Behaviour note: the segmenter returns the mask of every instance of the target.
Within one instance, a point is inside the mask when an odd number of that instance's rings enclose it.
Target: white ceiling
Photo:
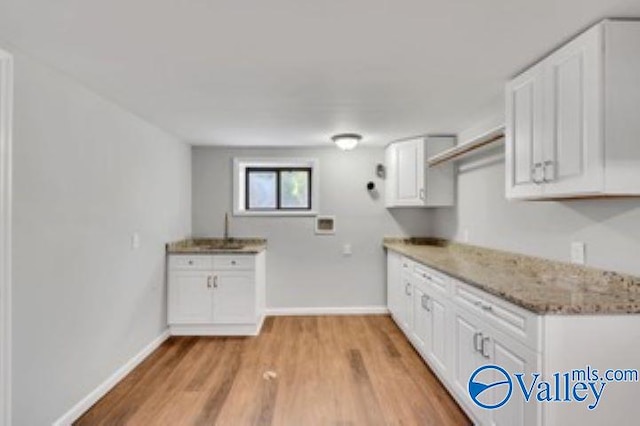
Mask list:
[[[640,16],[640,0],[187,0],[0,0],[0,39],[71,75],[89,87],[162,128],[194,144],[245,145],[328,145],[330,135],[340,132],[362,132],[366,144],[382,144],[398,138],[425,133],[457,133],[501,108],[504,81],[553,47],[595,21],[608,16]]]

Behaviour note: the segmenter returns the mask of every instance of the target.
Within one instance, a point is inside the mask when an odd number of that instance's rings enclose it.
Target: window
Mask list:
[[[308,167],[302,168],[277,168],[247,167],[245,175],[245,207],[246,211],[255,210],[311,210],[312,169]]]
[[[314,159],[234,159],[234,215],[272,215],[276,216],[299,215],[315,215],[318,208],[318,161]]]

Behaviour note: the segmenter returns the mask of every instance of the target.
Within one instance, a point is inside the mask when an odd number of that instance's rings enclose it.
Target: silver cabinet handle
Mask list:
[[[213,277],[213,286],[214,288],[218,288],[218,277],[217,275]]]
[[[473,336],[473,345],[476,352],[480,352],[481,350],[481,348],[479,338],[482,339],[482,333],[480,332],[476,332]]]
[[[211,288],[212,286],[211,282],[212,278],[213,277],[209,276],[207,278],[207,288]]]
[[[481,306],[483,310],[487,311],[489,312],[493,310],[492,306],[488,304],[482,304]]]
[[[411,296],[411,288],[410,290],[411,284],[409,283],[408,282],[405,286],[405,294],[409,296]]]
[[[555,180],[555,174],[554,161],[549,160],[542,162],[543,179],[542,177],[543,182],[550,182],[554,180]],[[550,167],[551,170],[550,177],[547,176],[547,171]]]
[[[543,170],[543,164],[539,162],[535,163],[534,163],[531,170],[532,174],[532,181],[536,184],[541,184],[544,182],[544,178],[540,179],[539,177],[538,179],[538,170],[542,168]]]
[[[432,311],[431,310],[430,306],[429,308],[429,303],[430,297],[427,295],[422,295],[421,300],[421,304],[424,309],[428,312]]]
[[[484,358],[489,359],[490,359],[490,353],[487,353],[488,349],[488,347],[487,343],[491,342],[490,341],[490,337],[483,337],[481,340],[480,344],[481,348],[480,352]],[[484,350],[487,349],[487,351]]]

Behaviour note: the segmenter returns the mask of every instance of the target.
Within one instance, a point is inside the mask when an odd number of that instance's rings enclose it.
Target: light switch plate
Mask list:
[[[343,245],[343,254],[344,256],[348,256],[352,255],[352,248],[351,244],[347,243]]]
[[[576,264],[585,265],[585,256],[586,246],[584,242],[572,242],[571,247],[571,262]]]

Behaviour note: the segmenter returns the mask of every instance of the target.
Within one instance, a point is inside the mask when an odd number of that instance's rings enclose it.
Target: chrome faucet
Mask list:
[[[229,220],[228,213],[225,213],[224,222],[224,240],[227,241],[230,239],[229,234]]]

